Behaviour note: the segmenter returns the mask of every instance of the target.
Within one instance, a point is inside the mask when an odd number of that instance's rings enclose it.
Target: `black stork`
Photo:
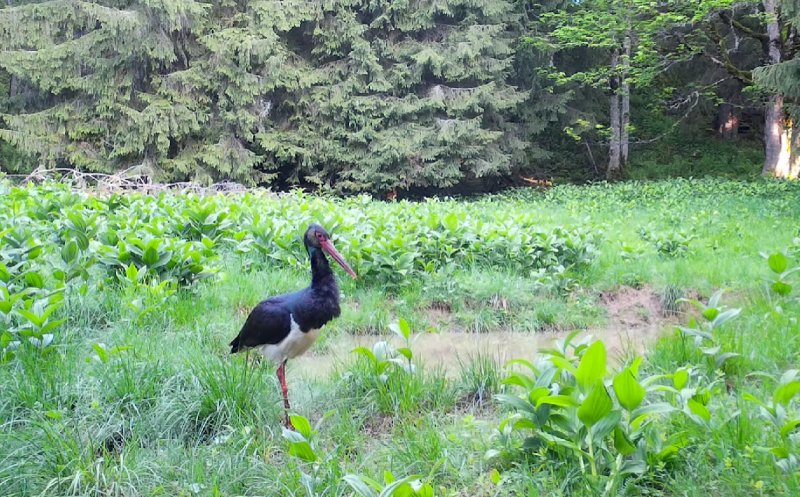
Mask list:
[[[303,354],[316,341],[323,326],[340,315],[338,283],[325,254],[329,255],[355,279],[356,274],[334,247],[326,230],[318,224],[311,224],[305,232],[304,242],[311,264],[311,285],[302,290],[270,298],[259,303],[251,312],[239,333],[230,343],[232,354],[244,350],[255,349],[268,359],[279,365],[276,373],[280,382],[284,403],[286,427],[290,429],[288,391],[285,379],[285,368],[287,360]]]

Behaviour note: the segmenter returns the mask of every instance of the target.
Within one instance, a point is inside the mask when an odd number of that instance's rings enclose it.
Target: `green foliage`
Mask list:
[[[359,357],[351,368],[343,373],[340,382],[342,394],[358,399],[362,406],[372,409],[384,414],[397,414],[434,406],[450,401],[452,393],[442,388],[442,379],[438,377],[430,378],[413,360],[412,344],[413,340],[409,326],[405,320],[401,320],[389,328],[404,342],[402,347],[395,347],[387,340],[377,341],[372,348],[358,347],[351,351]]]
[[[773,292],[771,284],[796,265],[800,242],[792,226],[800,214],[797,183],[770,181],[740,182],[706,179],[554,187],[546,191],[520,190],[468,201],[378,202],[365,197],[338,199],[256,193],[199,196],[180,192],[151,195],[77,191],[51,183],[19,187],[0,181],[0,289],[0,350],[17,341],[0,366],[0,485],[7,495],[266,495],[347,496],[382,492],[406,475],[421,475],[395,487],[400,495],[534,495],[792,496],[797,494],[797,366],[798,362],[796,272],[782,278],[794,287],[786,297]],[[289,362],[287,373],[296,433],[281,437],[282,404],[273,365],[239,354],[230,357],[225,346],[250,307],[263,297],[300,288],[309,281],[300,232],[311,219],[323,222],[348,260],[403,231],[402,242],[417,254],[408,283],[387,269],[374,271],[371,281],[342,279],[343,311],[307,356]],[[218,277],[179,285],[177,277],[130,263],[110,269],[98,260],[99,246],[117,247],[111,231],[127,244],[133,239],[166,243],[214,244],[203,266],[219,268]],[[695,336],[664,333],[640,360],[614,335],[642,337],[612,308],[633,295],[655,305],[660,297],[696,317],[695,330],[713,333],[698,346],[719,349],[712,357],[693,345]],[[563,268],[512,254],[505,261],[488,252],[504,244],[541,240],[527,231],[549,234],[557,259],[578,261],[592,239],[592,257]],[[685,257],[665,257],[638,236],[640,226],[655,233],[684,232],[695,236]],[[518,362],[504,372],[497,366],[504,357],[522,358],[573,328],[590,328],[603,343],[570,339],[532,360],[533,369]],[[36,328],[19,309],[40,321],[53,303],[59,305],[42,323],[65,320],[50,331],[52,343],[42,348],[16,331]],[[476,236],[497,220],[508,225],[509,240],[487,242]],[[712,329],[729,298],[740,314]],[[636,315],[650,330],[666,325],[658,314]],[[678,306],[680,296],[696,296],[702,307]],[[731,288],[728,298],[709,299],[719,287]],[[718,373],[715,359],[730,352],[742,355],[724,360]],[[491,398],[510,394],[518,399],[496,404]],[[375,357],[347,351],[361,344]],[[430,249],[412,238],[430,235]],[[387,341],[383,357],[372,344]],[[413,340],[430,327],[440,332]],[[457,360],[463,347],[477,352]],[[627,244],[631,258],[618,253]]]
[[[660,434],[672,417],[682,412],[701,423],[707,421],[708,388],[689,386],[690,373],[681,368],[673,374],[639,377],[640,357],[634,360],[626,367],[611,374],[607,368],[606,349],[603,341],[574,340],[575,333],[558,343],[557,348],[542,351],[534,364],[518,358],[509,364],[522,366],[525,370],[511,372],[503,382],[522,390],[522,395],[508,394],[498,395],[497,399],[515,411],[499,424],[499,440],[508,447],[504,452],[493,449],[489,454],[513,457],[517,449],[543,457],[564,458],[571,464],[578,464],[582,474],[601,478],[607,492],[619,488],[625,478],[644,475],[657,470],[674,458],[687,441],[684,432]],[[514,445],[516,433],[526,434],[519,445]]]
[[[800,394],[800,379],[798,379],[798,370],[792,369],[785,372],[777,379],[775,388],[770,399],[763,401],[748,393],[743,394],[744,399],[758,406],[758,416],[768,424],[767,426],[773,430],[770,439],[776,445],[761,448],[772,456],[777,467],[782,471],[788,474],[795,472],[800,468],[800,461],[798,457],[798,440],[797,433],[800,426],[800,412],[795,398]],[[773,436],[777,433],[778,437]]]
[[[39,159],[40,163],[104,172],[134,169],[135,173],[165,179],[192,179],[199,182],[232,180],[249,184],[277,180],[321,186],[333,185],[340,190],[388,190],[418,186],[447,187],[468,178],[505,175],[518,163],[527,139],[515,109],[527,96],[509,83],[513,59],[514,6],[512,2],[463,0],[414,5],[391,2],[288,2],[276,10],[274,2],[266,0],[237,4],[186,1],[99,3],[54,0],[0,8],[0,68],[27,86],[31,95],[21,110],[2,107],[0,139]]]
[[[693,344],[702,354],[706,359],[705,364],[708,376],[713,376],[714,372],[723,368],[726,362],[738,356],[737,353],[723,351],[716,335],[724,324],[740,315],[741,309],[735,308],[727,308],[719,303],[724,291],[720,290],[714,293],[706,304],[694,299],[684,299],[699,310],[701,320],[691,319],[688,326],[678,326],[676,330],[684,340],[690,336],[693,340]]]

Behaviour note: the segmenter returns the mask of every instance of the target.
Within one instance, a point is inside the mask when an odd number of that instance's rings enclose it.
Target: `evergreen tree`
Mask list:
[[[294,178],[321,184],[334,182],[340,188],[354,190],[370,187],[382,190],[420,186],[449,187],[467,176],[478,177],[507,173],[525,147],[514,111],[526,95],[506,83],[511,70],[513,34],[506,30],[515,15],[509,2],[473,0],[439,0],[415,2],[380,0],[363,1],[334,0],[323,2],[317,19],[305,25],[299,47],[311,67],[311,86],[291,100],[292,108],[279,123],[259,134],[259,143],[278,163],[289,167]]]
[[[0,67],[37,95],[21,109],[4,108],[0,117],[0,137],[48,165],[109,172],[137,166],[161,179],[271,181],[280,173],[284,180],[334,184],[344,190],[452,185],[464,178],[508,173],[522,157],[526,142],[515,110],[527,95],[507,83],[512,70],[514,32],[510,29],[517,15],[510,2],[469,0],[385,1],[326,0],[322,1],[284,1],[108,0],[100,2],[55,0],[0,9]]]
[[[6,114],[2,116],[6,129],[0,131],[0,137],[39,157],[44,164],[108,171],[141,163],[157,165],[166,158],[181,155],[181,144],[202,129],[205,117],[194,98],[169,90],[169,78],[173,72],[187,69],[194,49],[190,31],[203,28],[207,7],[192,0],[136,2],[113,1],[93,3],[70,0],[56,0],[19,6],[0,11],[0,65],[24,84],[38,90],[40,98],[20,114]]]

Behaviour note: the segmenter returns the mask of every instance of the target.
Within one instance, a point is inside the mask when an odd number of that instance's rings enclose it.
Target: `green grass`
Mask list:
[[[581,472],[574,459],[555,451],[521,451],[522,436],[500,434],[498,426],[513,410],[494,401],[494,394],[519,392],[503,382],[508,371],[486,352],[457,358],[456,374],[448,374],[435,362],[418,360],[412,373],[390,365],[385,379],[367,362],[347,350],[323,376],[306,376],[290,361],[288,375],[293,412],[308,418],[316,430],[311,441],[317,462],[307,462],[293,455],[281,429],[282,405],[273,365],[228,354],[228,344],[253,306],[264,297],[305,286],[308,274],[302,265],[286,260],[296,249],[275,250],[276,259],[255,252],[235,253],[235,244],[218,240],[217,276],[148,300],[152,311],[141,314],[127,305],[150,291],[142,286],[125,287],[94,265],[84,295],[75,281],[67,285],[53,345],[40,349],[25,344],[0,365],[0,495],[50,495],[307,495],[348,496],[353,490],[341,477],[353,473],[383,481],[386,470],[396,477],[419,473],[441,495],[603,495],[604,481]],[[764,448],[782,441],[744,394],[768,400],[776,383],[754,372],[777,376],[800,363],[797,290],[779,298],[764,283],[771,273],[760,253],[797,248],[800,225],[800,188],[792,183],[678,181],[558,188],[545,193],[523,191],[471,201],[442,201],[428,205],[289,197],[277,202],[255,197],[240,203],[217,199],[235,221],[230,233],[248,229],[246,209],[278,209],[288,217],[309,207],[315,215],[339,207],[359,220],[382,224],[378,241],[356,236],[366,229],[341,218],[342,254],[358,261],[367,276],[354,281],[342,277],[343,315],[325,329],[313,352],[322,355],[342,350],[339,344],[352,335],[370,346],[391,336],[390,325],[403,317],[414,331],[531,332],[601,329],[610,322],[600,296],[624,286],[651,288],[673,319],[685,325],[693,315],[679,297],[699,296],[704,302],[718,288],[728,288],[722,303],[743,309],[741,315],[713,333],[722,350],[741,354],[724,365],[724,380],[713,385],[711,420],[702,427],[680,416],[658,423],[665,435],[684,431],[689,442],[672,461],[623,482],[614,495],[707,496],[800,495],[799,470],[781,471]],[[458,212],[462,236],[486,232],[479,223],[492,223],[493,216],[518,223],[482,252],[463,247],[456,256],[427,254],[438,263],[431,271],[417,267],[400,279],[358,253],[357,239],[375,253],[402,255],[402,249],[380,245],[397,231],[407,247],[446,246],[416,239],[433,233],[411,222],[415,216],[444,215]],[[595,257],[560,270],[557,263],[539,267],[509,255],[515,230],[540,229],[557,239],[559,228],[596,236]],[[703,365],[701,353],[668,329],[646,354],[641,370],[649,374],[671,373],[681,365]],[[22,222],[20,211],[33,212],[42,204],[16,191],[18,225],[29,225],[42,244],[61,250],[43,216]],[[122,348],[99,359],[94,344]],[[0,331],[19,324],[0,313]],[[71,196],[57,189],[49,197],[65,203]],[[533,360],[534,350],[518,350],[518,358]],[[489,450],[504,450],[504,458],[485,458]],[[4,258],[13,256],[7,240],[0,248]],[[40,259],[31,265],[49,277],[46,268]],[[710,385],[716,372],[702,372]],[[797,399],[788,412],[798,415]]]

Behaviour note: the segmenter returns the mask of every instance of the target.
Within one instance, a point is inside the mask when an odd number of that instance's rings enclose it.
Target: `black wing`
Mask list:
[[[238,335],[230,344],[232,354],[244,348],[268,344],[276,344],[280,342],[291,332],[291,315],[289,309],[272,300],[268,300],[260,303],[250,314]]]

